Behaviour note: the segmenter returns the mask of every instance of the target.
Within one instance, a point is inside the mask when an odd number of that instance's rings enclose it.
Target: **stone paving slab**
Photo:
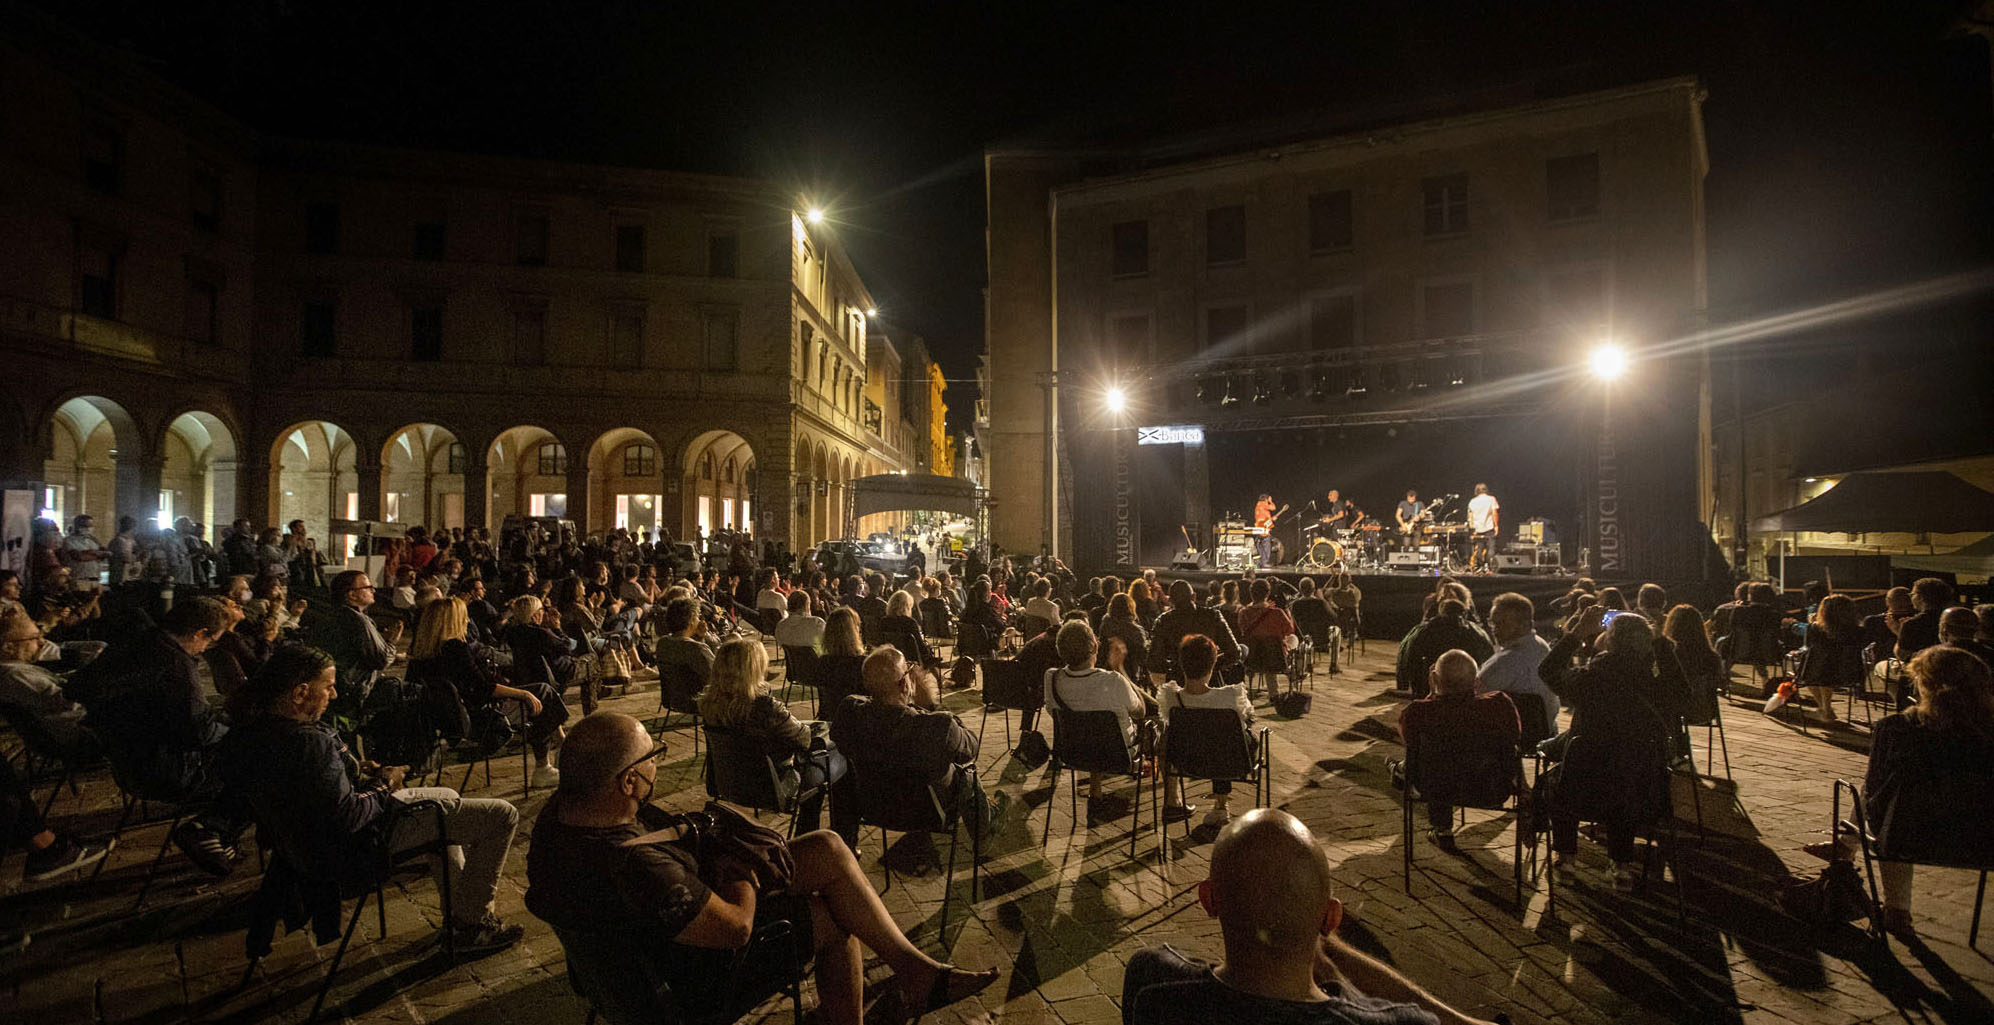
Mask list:
[[[1783,882],[1821,869],[1801,848],[1823,836],[1834,778],[1861,778],[1867,741],[1861,732],[1802,732],[1737,702],[1725,709],[1730,780],[1677,779],[1679,849],[1657,861],[1641,893],[1619,896],[1602,883],[1603,851],[1585,843],[1576,880],[1561,880],[1554,913],[1530,851],[1521,912],[1511,884],[1513,816],[1469,811],[1458,857],[1435,850],[1416,831],[1410,894],[1404,889],[1400,805],[1384,764],[1398,754],[1390,646],[1381,644],[1348,663],[1343,674],[1314,676],[1315,711],[1294,721],[1260,710],[1273,735],[1274,803],[1307,821],[1330,850],[1350,939],[1472,1013],[1508,1012],[1517,1022],[1994,1022],[1994,961],[1965,944],[1976,876],[1967,872],[1919,869],[1917,916],[1923,947],[1872,944],[1854,927],[1818,933],[1782,915],[1773,900]],[[1134,859],[1129,856],[1130,815],[1076,824],[1064,780],[1057,795],[1007,755],[1002,727],[988,724],[981,759],[987,785],[1013,793],[1014,818],[988,852],[983,900],[971,903],[963,852],[945,941],[955,962],[1004,969],[992,989],[929,1020],[1086,1025],[1119,1021],[1122,966],[1142,946],[1166,941],[1193,955],[1217,956],[1220,932],[1194,901],[1215,832],[1208,828],[1153,830],[1147,791]],[[242,932],[253,870],[211,884],[171,852],[141,912],[130,910],[166,824],[130,828],[98,878],[22,890],[13,869],[0,908],[0,937],[33,934],[0,954],[0,1021],[53,1025],[74,1022],[291,1022],[304,1020],[333,951],[288,935],[244,983]],[[387,938],[369,908],[336,983],[323,1020],[442,1023],[578,1022],[587,1011],[568,989],[561,950],[548,929],[522,910],[527,831],[523,828],[499,891],[500,912],[528,928],[515,949],[451,967],[436,947],[437,895],[419,872],[387,890]],[[896,874],[885,904],[920,945],[940,953],[941,871]],[[108,834],[117,817],[116,789],[99,774],[59,800],[52,815],[64,829]],[[675,729],[658,790],[659,802],[680,811],[704,802],[688,732]],[[516,800],[529,822],[547,795],[522,796],[518,759],[495,759],[489,788],[480,769],[468,792]],[[642,686],[608,705],[641,716],[656,713],[655,689]],[[861,862],[881,886],[879,835],[861,836]],[[748,1020],[788,1020],[787,1002],[771,1001]],[[973,692],[947,697],[977,727]],[[1680,865],[1686,914],[1677,920],[1674,867]],[[1695,731],[1698,766],[1710,769],[1701,729]]]

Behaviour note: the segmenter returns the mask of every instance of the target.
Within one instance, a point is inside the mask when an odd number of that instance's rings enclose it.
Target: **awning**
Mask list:
[[[974,482],[966,479],[927,474],[879,474],[856,479],[852,483],[854,491],[854,515],[860,517],[888,511],[941,511],[971,516],[976,514],[976,488]]]
[[[1803,504],[1758,518],[1754,529],[1769,532],[1914,533],[1955,533],[1994,531],[1994,495],[1952,474],[1940,471],[1852,472],[1828,491]]]

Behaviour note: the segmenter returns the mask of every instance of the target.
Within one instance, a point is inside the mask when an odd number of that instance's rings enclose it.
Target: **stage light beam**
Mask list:
[[[1110,387],[1103,395],[1104,404],[1109,413],[1120,414],[1127,410],[1127,396],[1123,389],[1116,387]]]
[[[816,207],[812,207],[807,210],[805,217],[809,224],[816,225],[823,223],[825,216],[825,212],[820,208]]]
[[[1596,378],[1605,381],[1617,380],[1625,374],[1629,366],[1629,357],[1623,349],[1616,345],[1608,343],[1600,345],[1593,350],[1589,358],[1589,364],[1591,371]]]

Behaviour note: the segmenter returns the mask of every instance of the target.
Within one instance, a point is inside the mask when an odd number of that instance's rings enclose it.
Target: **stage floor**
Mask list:
[[[1432,590],[1437,573],[1427,570],[1415,573],[1351,573],[1351,579],[1362,595],[1360,607],[1366,637],[1397,640],[1419,622],[1423,597]],[[1507,591],[1521,594],[1533,601],[1540,625],[1550,622],[1550,602],[1568,592],[1579,576],[1571,573],[1548,575],[1501,573],[1489,575],[1463,575],[1454,577],[1467,586],[1484,614],[1492,598]],[[1714,589],[1702,581],[1678,582],[1658,581],[1669,591],[1671,604],[1684,600],[1706,610],[1715,604],[1712,594],[1728,594],[1728,583],[1718,581]],[[1210,582],[1241,579],[1240,573],[1211,570],[1180,570],[1162,566],[1145,566],[1155,571],[1160,580],[1187,580],[1202,591]],[[1277,566],[1257,573],[1264,577],[1277,577],[1292,583],[1307,575],[1321,585],[1329,574]],[[1618,586],[1631,604],[1641,580],[1598,580],[1601,586]]]

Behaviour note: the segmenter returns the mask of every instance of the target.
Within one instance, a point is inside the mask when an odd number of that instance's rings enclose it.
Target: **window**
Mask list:
[[[1422,183],[1424,210],[1424,234],[1431,237],[1465,233],[1469,226],[1467,199],[1468,179],[1466,173],[1425,178]]]
[[[1444,338],[1472,334],[1475,330],[1474,303],[1474,286],[1469,281],[1455,281],[1423,284],[1421,295],[1423,338]]]
[[[1356,312],[1355,295],[1348,293],[1314,296],[1310,304],[1309,336],[1310,348],[1317,351],[1352,347],[1356,344]]]
[[[443,308],[435,304],[413,307],[410,315],[411,359],[415,361],[437,361],[442,358],[443,346]]]
[[[218,232],[221,217],[222,195],[221,179],[216,173],[206,170],[195,170],[190,178],[190,218],[196,227],[209,232]]]
[[[464,443],[454,442],[449,445],[447,452],[447,473],[461,475],[468,472],[468,448]]]
[[[1147,358],[1149,345],[1150,317],[1146,314],[1132,314],[1113,317],[1110,321],[1107,336],[1107,360],[1112,364],[1127,366],[1142,362]]]
[[[440,221],[417,222],[413,227],[412,248],[412,259],[419,261],[442,261],[445,257],[445,224]]]
[[[646,252],[645,228],[640,225],[620,225],[615,228],[615,269],[620,272],[641,273],[645,270]]]
[[[83,172],[86,185],[95,191],[109,195],[116,195],[120,192],[122,181],[123,137],[117,129],[105,123],[86,124],[83,135]]]
[[[643,348],[644,314],[639,310],[613,311],[610,316],[609,327],[608,362],[612,365],[629,368],[640,367],[643,362]]]
[[[731,312],[713,311],[703,315],[704,367],[709,370],[728,371],[736,369],[738,362],[738,352],[735,315]]]
[[[1149,267],[1149,240],[1148,225],[1146,221],[1131,221],[1114,224],[1112,228],[1112,249],[1111,272],[1115,277],[1139,276],[1147,274]]]
[[[83,314],[108,319],[115,319],[118,315],[118,277],[122,255],[108,247],[86,244],[79,247],[78,257],[79,309]]]
[[[722,474],[721,479],[723,483],[732,484],[736,482],[736,462],[731,456],[723,465]]]
[[[1551,222],[1596,216],[1599,212],[1600,194],[1598,157],[1595,152],[1550,159],[1546,164],[1547,217]]]
[[[336,356],[336,323],[337,303],[329,300],[308,301],[302,306],[300,334],[302,354],[308,357],[328,358]]]
[[[546,313],[539,310],[518,310],[513,313],[513,354],[515,363],[524,366],[543,365],[546,361]]]
[[[217,328],[220,286],[214,281],[200,278],[191,278],[187,285],[184,332],[189,339],[201,344],[212,345],[218,341]]]
[[[1236,342],[1247,331],[1249,323],[1248,307],[1242,304],[1209,307],[1205,312],[1205,346],[1209,348]]]
[[[714,459],[710,452],[703,455],[699,463],[700,479],[710,481],[714,479]]]
[[[657,450],[649,444],[636,443],[625,447],[623,454],[623,472],[626,477],[649,477],[657,475]]]
[[[1206,215],[1207,265],[1218,265],[1244,262],[1247,255],[1246,224],[1245,208],[1241,204],[1208,209]]]
[[[738,236],[731,232],[710,234],[708,238],[708,275],[712,277],[725,278],[734,278],[737,274],[738,248]]]
[[[306,205],[304,250],[311,254],[331,254],[337,252],[339,242],[340,210],[337,203],[319,202]]]
[[[548,261],[549,222],[546,213],[523,211],[516,214],[515,235],[517,263],[522,266],[544,266]]]
[[[537,474],[543,476],[565,476],[569,470],[568,457],[563,444],[551,441],[542,443],[537,450]]]
[[[1315,253],[1331,252],[1352,248],[1353,242],[1352,192],[1345,190],[1310,194],[1308,204],[1310,252]]]

